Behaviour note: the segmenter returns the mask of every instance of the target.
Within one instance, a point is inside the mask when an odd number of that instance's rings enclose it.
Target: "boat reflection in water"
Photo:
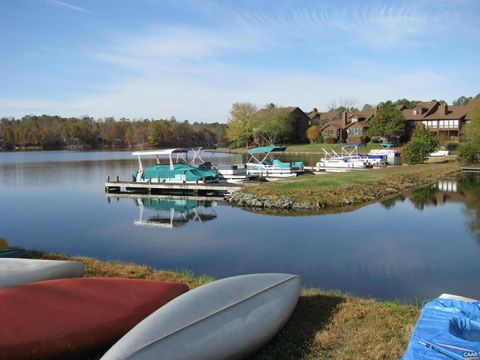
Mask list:
[[[135,203],[139,208],[139,218],[133,222],[137,226],[145,226],[165,228],[173,228],[182,226],[191,221],[204,222],[216,219],[217,215],[214,208],[218,204],[214,201],[200,200],[193,198],[150,198],[138,198],[134,199]]]

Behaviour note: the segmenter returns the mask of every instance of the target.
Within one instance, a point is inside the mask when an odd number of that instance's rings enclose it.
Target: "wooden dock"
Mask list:
[[[108,203],[112,200],[127,199],[147,199],[170,200],[176,200],[180,199],[183,200],[206,201],[220,201],[224,200],[224,196],[204,196],[182,195],[153,194],[131,193],[107,193],[106,196]]]
[[[463,172],[476,173],[480,173],[480,167],[463,167],[461,168]]]
[[[155,194],[177,194],[201,196],[222,196],[227,195],[241,188],[242,184],[222,183],[177,183],[139,182],[121,181],[118,177],[113,182],[108,176],[105,185],[105,193],[132,193]]]

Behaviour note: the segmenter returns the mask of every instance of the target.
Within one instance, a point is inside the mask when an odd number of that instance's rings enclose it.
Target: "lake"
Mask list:
[[[478,285],[480,244],[480,183],[477,177],[468,175],[446,180],[381,203],[372,204],[352,212],[332,215],[296,216],[275,216],[258,214],[230,206],[219,200],[214,201],[148,198],[106,198],[103,185],[107,176],[129,179],[137,163],[128,152],[87,152],[54,151],[0,153],[0,234],[11,246],[144,264],[163,269],[190,269],[197,275],[206,274],[218,278],[240,274],[260,272],[281,272],[301,274],[304,286],[339,290],[357,295],[413,302],[447,292],[480,299],[480,289]],[[218,161],[234,163],[242,160],[242,155],[214,154]]]

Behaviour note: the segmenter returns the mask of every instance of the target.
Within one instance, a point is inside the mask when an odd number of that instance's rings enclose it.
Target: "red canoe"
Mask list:
[[[112,344],[139,322],[163,305],[188,290],[187,286],[183,284],[146,280],[122,279],[78,278],[70,279],[44,281],[12,288],[0,289],[0,359],[41,359],[65,356],[72,353],[77,353]]]

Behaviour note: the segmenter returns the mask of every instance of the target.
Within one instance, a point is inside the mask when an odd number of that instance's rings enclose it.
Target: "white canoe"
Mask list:
[[[66,278],[77,277],[83,276],[85,272],[84,264],[79,262],[71,261],[43,260],[10,258],[0,258],[0,288],[5,288],[38,281]]]
[[[458,300],[466,302],[477,302],[478,300],[461,296],[450,294],[444,293],[440,295],[439,298],[448,299]]]
[[[103,356],[102,360],[118,360],[123,359],[140,360],[215,359],[241,359],[255,352],[267,343],[285,324],[295,308],[300,293],[301,283],[299,276],[286,274],[253,274],[232,277],[216,281],[192,290],[176,298],[143,320],[122,338]]]

